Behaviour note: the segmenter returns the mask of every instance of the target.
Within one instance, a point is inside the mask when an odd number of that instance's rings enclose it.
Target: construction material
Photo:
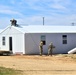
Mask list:
[[[68,51],[68,54],[74,54],[76,52],[76,48],[71,49],[73,50]]]

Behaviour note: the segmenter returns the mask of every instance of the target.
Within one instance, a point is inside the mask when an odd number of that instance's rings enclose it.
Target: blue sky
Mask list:
[[[76,23],[76,0],[0,0],[0,28],[4,28],[9,25],[10,25],[10,19],[14,19],[13,18],[17,20],[18,22],[18,24],[27,25],[25,24],[32,25],[42,25],[42,18],[45,17],[45,25],[71,25],[72,22]]]

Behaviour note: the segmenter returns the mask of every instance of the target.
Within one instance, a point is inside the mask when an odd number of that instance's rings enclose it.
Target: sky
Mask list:
[[[76,0],[0,0],[0,29],[3,28],[7,27],[7,26],[11,25],[10,22],[11,19],[16,19],[18,24],[23,25],[43,25],[43,16],[44,18],[44,24],[47,25],[53,25],[51,26],[58,25],[58,26],[61,25],[59,26],[66,25],[64,26],[68,25],[72,25],[73,22],[75,26],[76,24]]]

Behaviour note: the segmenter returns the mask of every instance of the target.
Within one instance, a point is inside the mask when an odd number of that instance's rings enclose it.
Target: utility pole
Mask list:
[[[43,18],[43,26],[44,24],[44,16]]]

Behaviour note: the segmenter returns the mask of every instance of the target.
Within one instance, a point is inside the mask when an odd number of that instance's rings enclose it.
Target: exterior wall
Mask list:
[[[9,36],[5,37],[5,35],[1,35],[0,38],[0,50],[10,51],[9,50],[8,43],[8,39],[7,41],[8,37]],[[4,36],[6,40],[5,42],[5,46],[2,45],[2,37]]]
[[[48,50],[48,44],[49,46],[50,42],[54,42],[53,43],[55,47],[55,50],[54,48],[53,53],[66,53],[70,50],[76,47],[76,34],[74,33],[75,34],[71,33],[26,33],[25,36],[25,42],[26,40],[25,45],[25,54],[39,54],[39,43],[41,39],[40,40],[41,35],[45,35],[46,37],[46,45],[43,46],[44,54],[47,54]],[[63,44],[62,41],[62,35],[67,35],[67,44]]]
[[[20,35],[14,35],[13,38],[13,53],[16,54],[14,53],[19,54],[23,54],[24,52],[24,38],[23,40],[24,36],[23,34],[18,34]]]
[[[52,52],[55,53],[66,53],[70,50],[76,47],[76,34],[74,33],[25,33],[25,34],[17,30],[12,27],[9,27],[3,31],[0,35],[0,50],[7,50],[8,52],[9,48],[9,37],[12,37],[12,49],[14,50],[12,50],[14,54],[16,53],[31,54],[39,54],[39,44],[41,40],[41,35],[45,35],[46,37],[46,45],[43,46],[44,55],[45,54],[49,53],[48,52],[48,44],[49,46],[50,42],[54,42],[53,43],[55,47],[54,51]],[[67,44],[63,44],[62,41],[62,35],[67,35]],[[2,44],[2,37],[5,37],[6,39],[6,44],[4,47]]]
[[[0,34],[0,50],[5,50],[9,51],[9,37],[12,37],[12,51],[14,54],[17,53],[23,53],[24,49],[24,34],[17,30],[11,27],[8,28],[3,32]],[[6,39],[6,45],[4,47],[2,44],[2,39],[3,35]]]

